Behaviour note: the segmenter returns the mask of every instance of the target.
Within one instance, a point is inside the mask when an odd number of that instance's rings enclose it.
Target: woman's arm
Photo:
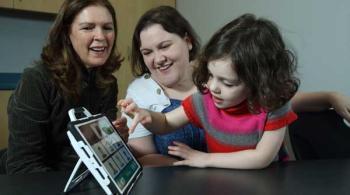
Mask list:
[[[184,144],[178,143],[174,144],[177,146],[169,146],[169,154],[171,154],[185,159],[174,163],[174,165],[185,165],[199,167],[217,167],[222,168],[245,169],[259,169],[267,167],[275,158],[282,144],[286,128],[287,127],[282,128],[277,130],[271,131],[265,131],[261,139],[257,145],[255,149],[245,150],[237,152],[225,153],[205,153],[194,150],[190,148]]]
[[[334,108],[337,113],[348,121],[350,121],[350,97],[344,95],[338,92],[298,92],[292,99],[292,107],[295,112],[312,112],[325,110],[330,108]]]
[[[49,86],[45,85],[46,79],[42,78],[41,74],[31,69],[26,69],[22,75],[21,81],[9,100],[8,109],[9,131],[9,139],[7,155],[7,170],[8,174],[51,171],[53,169],[46,164],[47,160],[48,140],[47,134],[50,129],[49,124],[49,113],[47,105],[49,105],[46,99],[48,92],[44,90],[49,88]]]

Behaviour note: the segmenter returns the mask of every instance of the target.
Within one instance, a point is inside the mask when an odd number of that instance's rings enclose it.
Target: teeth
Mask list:
[[[170,64],[166,65],[159,66],[156,68],[162,70],[166,69],[172,65]]]
[[[91,50],[95,51],[100,52],[105,50],[104,46],[103,48],[91,48]]]

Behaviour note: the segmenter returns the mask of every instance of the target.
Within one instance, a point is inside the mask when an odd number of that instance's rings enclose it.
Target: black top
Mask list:
[[[79,107],[83,106],[93,114],[101,113],[105,114],[113,121],[116,116],[117,88],[117,81],[115,80],[106,93],[96,87],[95,82],[95,70],[88,71],[84,68],[82,78],[82,92],[81,98],[78,103],[74,103],[67,101],[62,97],[58,88],[50,78],[50,74],[44,65],[37,65],[34,67],[25,69],[21,79],[15,90],[9,100],[8,107],[9,129],[9,142],[7,156],[7,170],[8,174],[48,171],[53,170],[64,170],[72,168],[77,161],[77,157],[66,135],[67,125],[69,121],[68,110],[75,107]]]

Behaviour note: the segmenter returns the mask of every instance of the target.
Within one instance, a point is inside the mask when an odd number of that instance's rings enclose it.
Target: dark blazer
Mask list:
[[[93,114],[104,113],[112,120],[116,119],[117,85],[116,79],[105,94],[104,92],[95,86],[95,70],[89,71],[83,69],[81,98],[77,104],[62,97],[58,88],[51,79],[49,73],[44,65],[37,65],[33,67],[25,69],[21,79],[15,90],[9,100],[8,107],[9,129],[9,142],[7,154],[7,172],[9,174],[71,169],[77,161],[77,157],[66,135],[67,125],[69,121],[68,110],[74,107],[84,106]]]

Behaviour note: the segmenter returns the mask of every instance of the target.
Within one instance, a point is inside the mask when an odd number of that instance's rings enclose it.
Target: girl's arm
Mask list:
[[[225,153],[205,153],[194,150],[188,147],[187,145],[179,143],[174,144],[177,146],[169,146],[169,154],[177,156],[185,159],[174,163],[174,165],[185,165],[199,167],[217,167],[222,168],[245,169],[259,169],[267,167],[274,159],[278,153],[283,141],[286,127],[282,128],[277,130],[271,131],[265,131],[261,139],[257,145],[255,149],[246,150],[237,152]]]
[[[156,146],[153,139],[153,135],[142,125],[138,125],[135,130],[133,135],[130,136],[127,143],[133,154],[135,155],[142,166],[171,166],[177,159],[173,158],[169,156],[158,154]],[[149,93],[143,94],[145,93],[142,89],[149,87],[150,82],[146,82],[137,79],[137,80],[128,86],[126,97],[131,98],[138,104],[144,107],[149,107],[154,103],[160,103],[156,101],[149,101],[154,98],[154,93]],[[133,120],[127,117],[129,127],[132,121]],[[129,129],[125,132],[128,134]],[[124,114],[122,117],[126,117]]]
[[[130,127],[129,133],[132,133],[136,127],[139,122],[149,130],[156,134],[165,134],[173,131],[183,126],[189,122],[189,120],[182,106],[181,106],[174,110],[165,114],[159,112],[155,112],[148,110],[139,108],[135,102],[131,99],[123,99],[118,102],[118,105],[122,107],[122,111],[133,118],[133,121]]]
[[[350,97],[349,97],[337,92],[298,92],[292,99],[292,107],[295,112],[312,112],[325,110],[330,108],[334,108],[334,109],[337,113],[348,121],[350,121]]]

